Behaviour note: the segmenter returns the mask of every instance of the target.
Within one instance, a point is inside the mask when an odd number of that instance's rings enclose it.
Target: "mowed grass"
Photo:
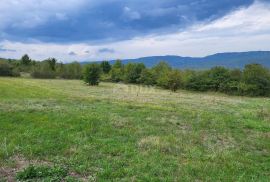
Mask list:
[[[270,98],[261,98],[236,97],[213,93],[195,93],[184,91],[179,91],[175,93],[165,90],[129,85],[102,83],[97,87],[86,86],[82,81],[25,79],[13,78],[0,78],[0,168],[5,169],[16,165],[16,159],[21,158],[32,161],[36,160],[67,167],[72,172],[90,181],[270,181]]]

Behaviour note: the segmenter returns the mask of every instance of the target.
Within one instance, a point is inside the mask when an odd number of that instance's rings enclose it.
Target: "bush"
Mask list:
[[[82,68],[80,64],[81,63],[75,62],[67,64],[65,64],[59,63],[61,64],[56,65],[56,70],[57,74],[60,78],[67,79],[82,79],[83,75],[82,74]]]
[[[227,85],[230,80],[230,77],[229,70],[223,67],[214,67],[207,72],[208,82],[207,81],[208,86],[207,90],[216,91],[214,92],[221,91],[225,91],[225,88],[229,85]]]
[[[242,94],[252,96],[269,96],[270,94],[270,75],[269,70],[265,68],[261,65],[257,64],[249,64],[251,65],[246,65],[244,70],[243,71],[243,83],[241,86],[241,90]]]
[[[130,63],[125,66],[125,70],[124,81],[127,83],[139,83],[140,81],[141,74],[144,69],[145,69],[145,65],[141,63],[135,64],[137,63]]]
[[[113,66],[110,72],[111,78],[112,81],[115,82],[119,82],[124,80],[124,66],[121,62],[120,60],[117,60]]]
[[[102,70],[103,73],[108,74],[110,72],[111,68],[111,66],[109,62],[108,61],[104,61],[102,62],[101,62],[100,66]]]
[[[40,63],[37,63],[37,64],[34,68],[31,74],[32,77],[35,78],[48,79],[52,79],[56,77],[56,72],[52,70],[51,66],[48,61],[44,61]]]
[[[90,64],[85,67],[84,74],[84,79],[85,83],[86,83],[93,86],[94,85],[98,85],[99,83],[100,76],[101,72],[100,66],[97,64]]]
[[[157,85],[164,88],[167,88],[167,84],[168,78],[167,79],[168,74],[171,70],[171,67],[165,62],[160,62],[159,64],[154,67],[153,66],[153,71],[156,82]]]
[[[182,83],[181,79],[182,75],[181,77],[181,72],[178,70],[174,70],[170,72],[169,71],[167,78],[168,79],[167,82],[167,88],[168,88],[172,91],[174,92],[179,89]]]
[[[143,71],[142,69],[141,75],[139,81],[139,83],[147,85],[152,85],[156,84],[155,75],[154,77],[153,71],[148,69],[144,69]]]
[[[20,73],[16,70],[9,64],[3,61],[4,62],[0,61],[0,76],[20,76]]]
[[[205,91],[209,90],[210,86],[210,80],[209,80],[207,72],[203,71],[197,71],[199,72],[195,72],[191,74],[186,82],[186,89],[196,91]]]

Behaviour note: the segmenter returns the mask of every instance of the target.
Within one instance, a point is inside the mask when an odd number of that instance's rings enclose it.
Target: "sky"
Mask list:
[[[93,61],[145,57],[145,56],[172,55],[200,57],[221,52],[232,52],[270,50],[270,0],[67,0],[0,0],[0,57],[7,58],[19,58],[26,53],[33,59],[42,60],[50,57],[54,57],[63,62],[80,61]]]

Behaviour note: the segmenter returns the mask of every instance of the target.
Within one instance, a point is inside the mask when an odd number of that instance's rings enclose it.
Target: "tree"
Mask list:
[[[0,61],[0,76],[20,76],[19,72],[15,71],[13,67],[8,63],[4,61]]]
[[[47,58],[49,59],[45,60],[45,62],[46,60],[51,68],[51,70],[55,71],[56,70],[56,66],[57,60],[54,58]]]
[[[31,60],[27,54],[26,54],[22,56],[21,61],[22,65],[26,65],[26,66],[30,65],[31,61]]]
[[[152,70],[147,69],[143,69],[145,70],[142,70],[141,75],[139,81],[139,83],[147,85],[152,85],[156,84],[156,81]]]
[[[186,83],[185,88],[189,90],[200,91],[205,91],[209,90],[209,87],[210,83],[207,71],[196,71],[191,73],[186,81]]]
[[[156,65],[156,66],[152,68],[153,70],[153,72],[157,85],[161,87],[167,87],[167,79],[168,73],[173,69],[165,62],[160,62],[160,63]]]
[[[103,72],[103,73],[108,74],[110,72],[111,68],[111,66],[109,62],[107,61],[102,61],[100,65]]]
[[[94,85],[98,85],[99,83],[100,76],[101,72],[100,66],[97,64],[90,64],[86,66],[84,72],[83,77],[84,75],[84,81],[88,84],[93,86]]]
[[[174,92],[178,90],[180,88],[181,84],[181,72],[178,70],[173,70],[169,72],[167,77],[168,81],[167,82],[167,86],[170,90]]]
[[[81,63],[75,62],[71,62],[73,63],[66,64],[60,63],[56,65],[56,71],[58,75],[62,78],[67,79],[81,79],[82,77],[82,68],[80,64]]]
[[[219,91],[223,91],[224,89],[227,85],[230,80],[230,74],[229,70],[223,67],[218,67],[220,66],[216,67],[215,67],[209,70],[208,73],[209,83],[208,90]]]
[[[243,71],[243,83],[245,83],[241,85],[242,94],[254,96],[269,96],[270,94],[270,75],[269,70],[261,65],[257,64],[248,64],[250,65],[246,65]]]
[[[36,64],[31,74],[32,77],[34,78],[51,79],[56,77],[56,72],[53,70],[52,69],[51,65],[49,61],[46,60],[39,63],[36,63]]]
[[[114,82],[118,82],[123,81],[124,73],[124,66],[121,62],[120,60],[117,60],[114,65],[113,65],[110,73],[111,75],[111,80]]]
[[[238,95],[240,94],[239,91],[240,86],[242,77],[242,71],[239,69],[232,69],[234,70],[229,70],[229,79],[227,83],[224,86],[224,83],[221,91],[226,92],[224,93]]]
[[[142,72],[145,68],[145,65],[142,63],[128,63],[125,67],[125,74],[124,79],[125,77],[125,82],[130,83],[139,83],[139,80]]]

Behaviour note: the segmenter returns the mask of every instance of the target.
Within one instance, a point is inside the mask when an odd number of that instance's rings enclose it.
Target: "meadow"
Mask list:
[[[229,96],[219,93],[200,93],[180,90],[176,92],[150,87],[145,87],[137,85],[128,85],[102,82],[99,86],[89,86],[78,80],[49,80],[18,78],[1,78],[0,79],[0,181],[15,180],[19,173],[26,174],[30,167],[46,166],[53,169],[59,167],[67,171],[65,181],[200,181],[270,181],[270,98],[256,98],[233,96]],[[49,178],[40,176],[36,181],[50,181]],[[58,172],[62,170],[54,170]]]

